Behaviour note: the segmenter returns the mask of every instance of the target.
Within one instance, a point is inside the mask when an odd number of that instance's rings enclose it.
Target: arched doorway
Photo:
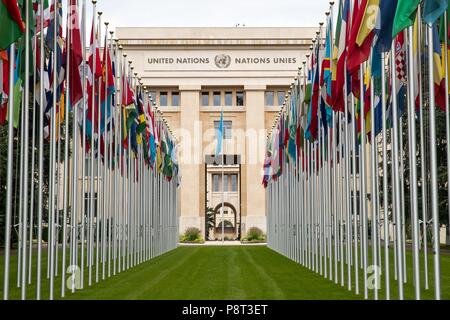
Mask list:
[[[222,240],[222,224],[224,224],[223,236],[225,240],[234,240],[239,238],[239,222],[236,208],[230,203],[224,201],[223,206],[223,218],[221,210],[222,203],[218,204],[214,209],[214,238],[217,240]]]

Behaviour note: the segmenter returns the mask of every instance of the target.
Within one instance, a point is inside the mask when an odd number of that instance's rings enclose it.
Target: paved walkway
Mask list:
[[[219,241],[207,241],[203,243],[179,243],[180,246],[265,246],[268,244],[266,243],[243,243],[240,241],[223,241],[225,242]]]

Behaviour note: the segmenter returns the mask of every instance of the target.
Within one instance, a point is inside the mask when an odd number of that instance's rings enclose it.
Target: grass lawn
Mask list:
[[[103,281],[100,275],[100,281],[73,294],[67,291],[66,299],[182,299],[190,300],[203,299],[345,299],[363,299],[362,290],[362,280],[360,285],[361,295],[356,295],[345,288],[298,264],[264,246],[183,246]],[[450,299],[450,255],[441,255],[442,287],[442,299]],[[20,290],[15,287],[17,263],[14,256],[11,262],[11,280],[10,299],[20,299]],[[405,288],[405,298],[413,299],[410,252],[408,252],[408,283]],[[49,287],[45,264],[47,260],[43,254],[43,266],[42,299],[47,299]],[[55,280],[55,298],[60,298],[61,279],[59,275]],[[391,298],[396,299],[396,284],[393,280],[393,265],[392,263],[391,280]],[[27,299],[35,299],[35,284],[31,284],[27,289]],[[430,289],[421,297],[425,299],[433,299],[432,280],[430,277]],[[3,278],[3,257],[0,258],[0,283]],[[380,300],[384,297],[383,291],[380,291]],[[431,275],[432,263],[429,264]],[[363,275],[360,271],[360,281]],[[384,280],[381,283],[384,288]],[[95,266],[93,270],[95,276]]]

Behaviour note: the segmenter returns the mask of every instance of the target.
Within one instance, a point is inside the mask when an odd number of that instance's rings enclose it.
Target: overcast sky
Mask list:
[[[239,24],[249,27],[274,26],[318,26],[319,21],[325,21],[325,13],[329,8],[329,0],[124,0],[99,0],[97,4],[98,9],[103,12],[102,21],[108,21],[112,27],[133,27],[137,26],[154,27],[233,27]],[[87,9],[91,11],[90,0]],[[91,21],[91,14],[88,14],[88,21]]]

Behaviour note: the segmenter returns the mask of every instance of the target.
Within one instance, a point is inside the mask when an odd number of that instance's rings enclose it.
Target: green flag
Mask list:
[[[415,20],[416,15],[418,6],[420,4],[420,0],[399,0],[398,2],[394,19],[393,32],[393,38],[401,31],[408,27],[413,25]]]
[[[25,26],[23,22],[17,0],[2,0],[0,3],[0,50],[6,49],[14,42],[21,37],[25,30]]]

